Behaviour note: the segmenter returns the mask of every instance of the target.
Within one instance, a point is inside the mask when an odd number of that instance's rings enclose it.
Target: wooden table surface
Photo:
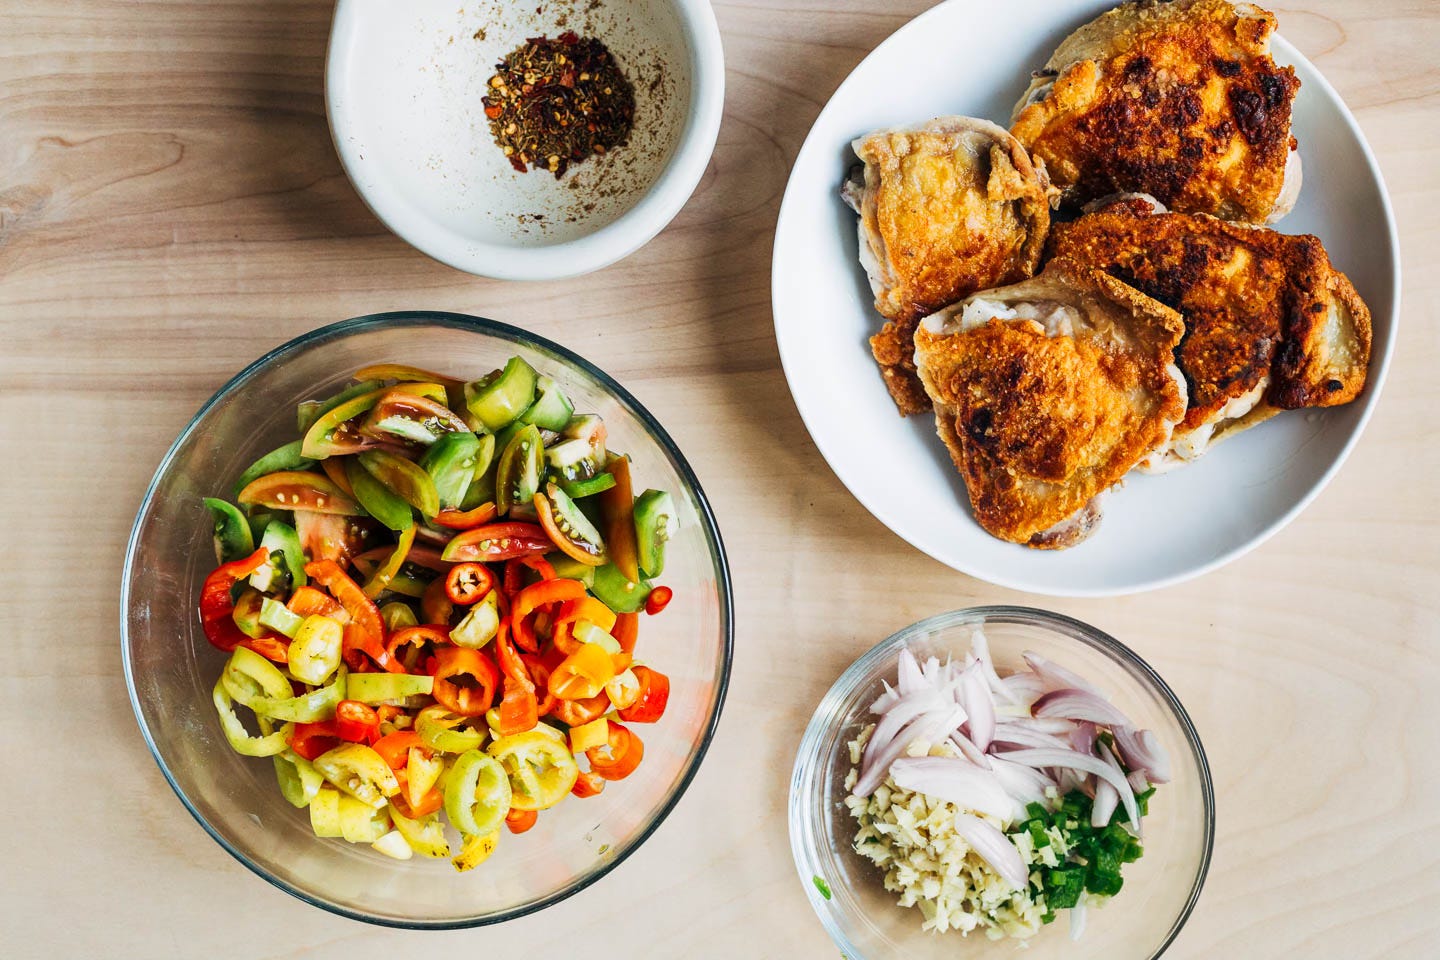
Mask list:
[[[257,0],[200,3],[9,0],[0,4],[0,357],[0,529],[4,529],[0,754],[10,811],[0,848],[0,953],[8,957],[429,957],[473,948],[500,956],[598,957],[830,958],[834,954],[792,869],[786,826],[786,777],[804,720],[839,671],[880,637],[921,616],[975,603],[1036,601],[954,573],[895,538],[855,502],[818,456],[790,400],[773,341],[769,303],[770,238],[790,163],[823,101],[870,48],[927,5],[926,0],[740,0],[716,4],[729,64],[726,115],[713,161],[690,203],[663,234],[631,258],[590,277],[545,285],[478,280],[429,260],[390,234],[359,201],[332,152],[321,92],[330,3]],[[650,842],[599,884],[546,913],[478,932],[412,933],[373,928],[310,908],[254,877],[205,836],[173,796],[139,737],[122,680],[116,612],[123,550],[136,507],[161,454],[198,406],[235,371],[269,348],[324,322],[391,308],[449,309],[506,319],[571,346],[615,375],[661,418],[687,452],[713,500],[733,559],[738,617],[733,683],[717,738],[690,792]],[[1350,104],[1381,162],[1400,224],[1405,282],[1397,357],[1375,417],[1344,470],[1300,519],[1251,555],[1189,584],[1119,600],[1044,601],[1138,646],[1187,704],[1208,749],[1220,806],[1213,868],[1198,907],[1170,957],[1427,957],[1440,952],[1440,771],[1436,692],[1440,687],[1440,431],[1440,286],[1438,5],[1430,0],[1300,0],[1278,9],[1283,33],[1317,64]]]

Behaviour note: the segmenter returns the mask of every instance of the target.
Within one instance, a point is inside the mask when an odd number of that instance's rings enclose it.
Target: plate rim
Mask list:
[[[779,268],[783,250],[780,240],[788,219],[793,219],[799,187],[796,175],[802,161],[815,151],[831,145],[817,138],[818,128],[839,97],[871,60],[920,31],[928,20],[942,17],[964,4],[967,0],[945,0],[903,24],[882,40],[842,79],[816,116],[792,164],[777,219],[771,261],[772,324],[782,368],[791,397],[811,439],[832,473],[862,506],[896,536],[914,548],[951,569],[992,585],[1046,596],[1088,598],[1124,596],[1160,589],[1204,576],[1261,546],[1290,523],[1320,495],[1345,463],[1367,427],[1377,405],[1390,368],[1399,331],[1402,287],[1400,244],[1391,198],[1379,164],[1351,109],[1320,70],[1294,46],[1277,33],[1272,38],[1274,49],[1313,74],[1319,87],[1337,106],[1340,117],[1357,143],[1380,195],[1379,210],[1388,242],[1391,296],[1386,346],[1378,357],[1372,352],[1369,377],[1360,404],[1359,418],[1336,456],[1307,490],[1286,510],[1241,543],[1192,568],[1164,576],[1134,580],[1112,586],[1066,587],[1025,577],[997,574],[917,544],[898,530],[889,507],[857,493],[836,464],[840,454],[833,444],[822,441],[812,423],[822,420],[797,389],[794,373],[803,359],[787,352],[778,306],[780,299]]]

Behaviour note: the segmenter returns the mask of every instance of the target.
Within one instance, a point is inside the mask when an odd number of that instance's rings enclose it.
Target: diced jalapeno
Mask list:
[[[519,421],[533,424],[540,428],[558,432],[564,428],[573,414],[573,406],[556,382],[550,377],[542,375],[537,378],[538,397],[532,405],[519,416]]]
[[[502,370],[494,372],[481,380],[466,385],[465,389],[467,408],[493,433],[514,421],[534,403],[537,377],[535,370],[519,356],[510,359]]]
[[[358,455],[359,463],[377,480],[399,497],[420,511],[423,516],[432,517],[439,512],[439,497],[434,483],[428,473],[412,461],[386,451],[367,451]]]
[[[204,498],[203,502],[210,511],[213,519],[215,553],[219,563],[226,563],[249,556],[255,549],[253,536],[248,520],[240,510],[229,502],[214,498]]]
[[[439,438],[426,452],[420,461],[420,465],[430,476],[436,489],[441,509],[453,509],[461,504],[475,474],[478,455],[481,447],[481,440],[474,434],[467,431],[449,433]]]
[[[504,515],[515,505],[528,505],[539,488],[544,450],[538,429],[533,425],[526,425],[516,433],[500,455],[496,478],[496,502],[498,511]]]
[[[642,575],[655,578],[663,572],[665,547],[679,527],[675,500],[668,492],[652,489],[646,491],[636,498],[634,506],[634,518],[637,538],[638,560]]]

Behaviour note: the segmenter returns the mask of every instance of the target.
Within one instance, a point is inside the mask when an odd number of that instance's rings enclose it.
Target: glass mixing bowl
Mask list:
[[[822,700],[803,735],[791,781],[788,815],[795,864],[817,915],[843,954],[851,960],[1023,957],[1027,960],[1158,957],[1178,934],[1198,898],[1209,865],[1214,831],[1214,802],[1211,779],[1200,740],[1182,706],[1160,677],[1131,650],[1094,627],[1058,614],[1022,607],[990,606],[945,613],[908,626],[877,645],[848,668]],[[1024,667],[1020,654],[1030,649],[1096,684],[1135,724],[1157,733],[1172,762],[1173,782],[1159,786],[1144,820],[1144,856],[1124,868],[1124,887],[1110,903],[1089,911],[1083,937],[1073,942],[1065,915],[1027,941],[987,940],[982,932],[934,934],[923,931],[919,909],[898,907],[898,894],[884,890],[880,868],[852,850],[858,824],[844,805],[849,743],[873,718],[867,709],[882,691],[882,678],[894,685],[900,651],[907,645],[922,663],[927,656],[964,658],[972,631],[982,624],[1000,675]],[[825,881],[832,896],[825,898],[814,878]]]
[[[731,583],[719,531],[695,475],[664,429],[630,394],[603,372],[557,344],[495,321],[449,313],[403,312],[362,317],[327,326],[285,344],[247,367],[205,404],[165,455],[139,509],[128,547],[121,596],[121,630],[125,673],[137,721],[159,766],[184,805],[215,840],[252,871],[309,903],[355,919],[412,928],[462,927],[496,922],[542,909],[594,883],[645,841],[678,801],[700,765],[717,723],[732,661]],[[608,427],[611,448],[630,454],[637,490],[651,487],[671,490],[680,511],[680,531],[668,546],[663,582],[674,589],[674,599],[662,616],[642,618],[641,649],[673,682],[668,711],[659,723],[641,728],[646,758],[635,774],[592,799],[569,799],[542,814],[535,828],[522,836],[505,835],[489,861],[461,876],[444,860],[393,861],[365,846],[313,837],[306,811],[289,806],[277,788],[272,762],[236,755],[223,737],[210,696],[226,656],[209,645],[198,625],[197,602],[202,580],[214,566],[212,523],[201,497],[228,496],[238,474],[258,456],[296,437],[296,403],[336,392],[358,367],[386,360],[476,379],[517,354],[558,381],[580,412],[599,413]]]

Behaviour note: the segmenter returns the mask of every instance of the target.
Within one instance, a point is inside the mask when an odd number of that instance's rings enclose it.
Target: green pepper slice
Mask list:
[[[273,756],[277,779],[284,798],[295,807],[308,807],[319,791],[324,782],[324,778],[311,763],[288,749],[281,753]]]
[[[204,498],[203,502],[212,514],[214,530],[214,543],[217,562],[222,564],[246,557],[253,553],[255,548],[253,534],[248,520],[240,510],[229,502],[215,498]]]
[[[410,819],[399,812],[392,803],[390,810],[390,815],[395,827],[414,851],[422,856],[434,858],[443,858],[450,856],[450,848],[445,835],[444,824],[432,813],[418,819]]]
[[[433,689],[434,677],[426,675],[401,674],[385,672],[353,673],[347,678],[346,695],[348,699],[368,704],[381,704],[394,701],[402,701],[411,696],[431,695]]]
[[[415,731],[428,746],[440,752],[459,754],[478,749],[484,741],[484,732],[464,726],[468,718],[448,712],[443,706],[437,704],[423,708],[416,716]]]
[[[605,491],[615,486],[616,482],[614,476],[607,471],[597,473],[588,479],[573,481],[568,481],[561,477],[557,478],[559,487],[574,500],[582,499]]]
[[[271,731],[262,728],[262,735],[254,736],[249,733],[233,709],[233,698],[226,692],[223,675],[212,690],[212,697],[226,740],[235,751],[243,755],[260,757],[277,755],[288,748],[289,725]]]
[[[493,372],[481,380],[466,384],[465,391],[467,409],[493,433],[513,422],[534,403],[537,375],[534,369],[520,357],[511,357],[502,370]]]
[[[444,807],[452,825],[464,835],[485,835],[497,830],[503,823],[511,805],[512,793],[509,778],[500,762],[477,750],[469,750],[458,757],[446,780],[444,795]]]
[[[637,541],[638,563],[643,576],[653,578],[663,573],[665,546],[678,530],[678,512],[673,497],[666,491],[649,489],[636,498],[633,512]]]
[[[384,385],[377,379],[368,379],[347,387],[323,401],[304,401],[299,404],[297,410],[297,428],[303,434],[323,415],[349,400],[361,395],[375,391]]]
[[[519,421],[533,424],[541,428],[557,432],[563,430],[575,411],[573,406],[556,381],[547,376],[540,375],[536,382],[538,397],[533,404],[518,417]]]
[[[512,438],[501,453],[496,473],[496,499],[497,509],[500,514],[506,514],[515,505],[530,504],[539,487],[541,477],[544,449],[538,428],[533,425],[525,425]]]
[[[360,454],[357,459],[362,467],[387,488],[427,517],[432,517],[439,512],[439,495],[429,474],[412,461],[387,451],[372,450]]]
[[[295,613],[279,601],[271,597],[263,597],[258,621],[260,625],[292,639],[296,636],[305,618]]]
[[[475,434],[466,431],[448,433],[435,441],[418,463],[431,477],[437,492],[441,509],[453,509],[461,504],[475,474],[477,459],[482,443]],[[493,452],[493,437],[491,441]]]
[[[273,663],[245,647],[237,647],[222,672],[220,683],[227,696],[248,707],[260,717],[287,722],[313,723],[334,716],[336,706],[345,696],[347,672],[341,667],[330,684],[300,695],[294,695],[289,680]]]
[[[370,807],[379,811],[386,806],[386,798],[399,792],[398,781],[385,760],[371,747],[355,743],[344,743],[317,757],[313,762],[316,769],[334,786]]]
[[[302,441],[296,440],[285,444],[260,457],[241,474],[234,487],[234,496],[238,497],[241,491],[253,481],[268,474],[285,471],[305,470],[314,465],[315,461],[303,455],[301,451]]]
[[[365,511],[389,529],[400,532],[413,527],[413,519],[410,505],[390,490],[361,465],[357,459],[353,457],[345,461],[345,476],[350,483],[356,499]]]
[[[611,562],[595,568],[595,577],[590,589],[594,596],[617,613],[635,613],[642,610],[651,590],[651,585],[647,580],[632,581]]]

